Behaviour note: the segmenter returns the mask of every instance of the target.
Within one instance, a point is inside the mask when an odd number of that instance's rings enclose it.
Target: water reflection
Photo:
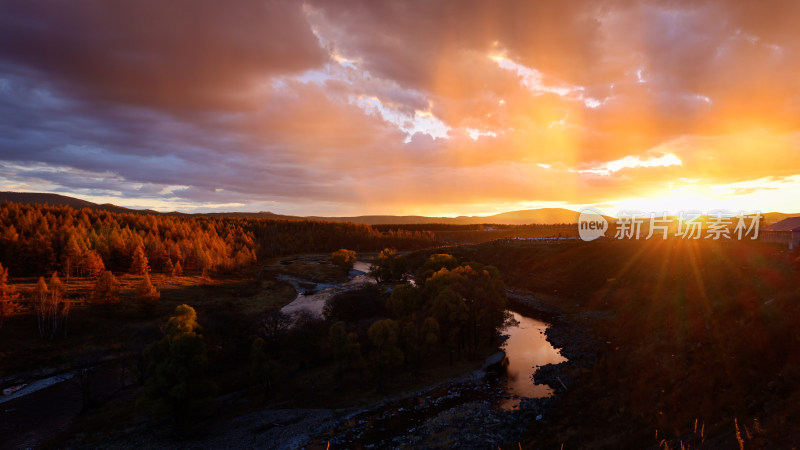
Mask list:
[[[519,398],[516,399],[512,396],[538,398],[551,396],[552,390],[548,385],[535,385],[532,376],[539,366],[552,363],[556,364],[567,360],[546,339],[544,333],[547,328],[547,324],[538,320],[526,317],[516,312],[512,312],[513,317],[519,324],[507,327],[506,333],[509,337],[502,346],[508,360],[508,364],[504,381],[506,394],[513,397],[509,399],[502,399],[499,406],[504,409],[513,409],[519,406]]]

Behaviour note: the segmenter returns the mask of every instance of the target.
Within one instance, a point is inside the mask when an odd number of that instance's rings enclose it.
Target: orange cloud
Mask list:
[[[127,5],[9,2],[0,25],[0,187],[77,193],[92,198],[134,197],[138,204],[187,210],[232,205],[294,214],[425,213],[477,213],[542,205],[548,206],[675,204],[692,199],[757,209],[759,203],[790,211],[800,180],[800,78],[800,41],[796,36],[800,6],[779,0],[766,6],[727,2],[495,2],[452,0],[408,2],[324,1],[274,1],[251,3],[145,1]]]

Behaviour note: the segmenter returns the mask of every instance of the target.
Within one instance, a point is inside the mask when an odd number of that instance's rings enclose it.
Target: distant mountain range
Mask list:
[[[368,215],[363,216],[341,217],[310,216],[306,217],[281,215],[270,212],[239,212],[187,214],[178,212],[160,213],[156,211],[131,209],[110,204],[99,204],[59,194],[26,192],[0,192],[0,202],[5,201],[27,204],[49,204],[55,206],[69,206],[75,208],[86,208],[121,213],[184,215],[219,217],[234,217],[295,220],[316,220],[338,222],[351,222],[369,225],[388,224],[399,224],[403,225],[433,223],[459,225],[482,224],[506,224],[511,225],[577,223],[579,214],[578,212],[562,208],[545,208],[514,211],[487,216],[429,217],[424,216]],[[786,218],[800,215],[775,212],[763,214],[767,224],[775,223]],[[610,221],[615,220],[610,217],[605,218]]]

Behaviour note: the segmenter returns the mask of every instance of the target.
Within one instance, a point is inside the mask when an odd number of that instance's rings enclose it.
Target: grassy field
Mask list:
[[[91,294],[96,280],[91,278],[73,278],[65,280],[66,296],[73,304],[66,327],[61,329],[52,341],[42,339],[38,333],[36,318],[25,302],[37,279],[12,279],[14,287],[21,293],[22,310],[7,320],[0,332],[2,343],[0,347],[0,377],[18,373],[37,373],[68,368],[83,353],[89,351],[96,353],[120,351],[141,333],[156,339],[159,333],[158,328],[173,312],[177,305],[186,303],[196,308],[201,318],[207,312],[224,307],[230,307],[244,314],[254,314],[282,307],[294,299],[297,294],[289,284],[279,281],[237,277],[231,278],[207,279],[197,276],[168,277],[154,272],[151,276],[152,284],[162,293],[155,316],[143,315],[135,295],[135,290],[142,277],[137,275],[117,274],[120,285],[120,302],[112,304],[97,304],[92,301]]]

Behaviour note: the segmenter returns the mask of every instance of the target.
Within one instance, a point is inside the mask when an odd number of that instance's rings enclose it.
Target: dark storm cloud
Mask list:
[[[101,100],[178,109],[239,108],[248,105],[248,88],[268,80],[271,75],[298,72],[320,66],[327,58],[305,20],[300,1],[236,1],[222,3],[210,0],[144,1],[12,1],[4,2],[0,23],[0,56],[5,61],[44,72],[54,88]]]
[[[437,68],[456,51],[468,49],[486,53],[494,42],[501,42],[507,45],[512,54],[528,66],[540,68],[564,78],[580,75],[579,68],[588,68],[599,55],[595,48],[597,40],[597,21],[594,14],[607,2],[563,1],[557,2],[531,2],[466,0],[382,2],[362,0],[331,2],[320,0],[311,3],[321,10],[343,55],[355,58],[363,58],[366,69],[378,75],[395,80],[406,86],[427,89],[435,82]]]

